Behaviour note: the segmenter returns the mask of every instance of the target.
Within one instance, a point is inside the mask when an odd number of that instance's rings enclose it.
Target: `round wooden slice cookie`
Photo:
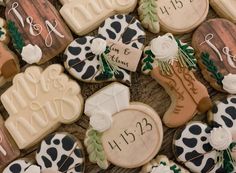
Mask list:
[[[212,19],[202,24],[195,32],[193,36],[192,43],[193,46],[196,51],[197,55],[198,63],[201,69],[202,73],[206,80],[210,83],[212,87],[219,91],[226,92],[233,94],[236,93],[235,81],[236,75],[235,77],[236,71],[236,60],[235,56],[236,54],[236,44],[235,46],[236,38],[235,34],[236,32],[236,26],[228,20],[222,19]]]
[[[171,1],[163,0],[158,0],[158,6],[157,4],[158,11],[158,15],[162,29],[166,31],[171,32],[175,34],[185,33],[191,31],[204,21],[208,13],[209,7],[209,0],[169,0]]]

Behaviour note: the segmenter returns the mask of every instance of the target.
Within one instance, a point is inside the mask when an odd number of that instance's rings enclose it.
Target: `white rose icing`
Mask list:
[[[40,173],[40,167],[35,165],[33,165],[29,167],[25,172],[26,173]]]
[[[155,39],[154,38],[151,42],[151,50],[154,55],[160,60],[165,61],[171,60],[171,59],[176,57],[178,53],[178,45],[176,41],[172,35],[170,34],[165,34],[167,35],[160,36]]]
[[[160,164],[159,166],[152,169],[151,173],[174,173],[172,170],[171,171],[169,166],[167,166]]]
[[[107,45],[106,41],[100,38],[95,38],[92,42],[91,46],[91,50],[93,54],[98,55],[100,55],[105,52]]]
[[[236,94],[236,75],[232,74],[227,74],[229,75],[223,77],[225,78],[222,80],[223,85],[223,89],[226,91],[231,94]]]
[[[221,127],[217,128],[213,128],[213,130],[211,132],[209,140],[210,145],[215,149],[220,151],[225,150],[229,147],[232,142],[232,136],[231,132],[228,129]]]
[[[103,132],[111,128],[112,124],[112,115],[111,115],[104,111],[98,111],[90,117],[90,124],[94,130],[96,130],[100,132]]]
[[[28,44],[28,45],[23,47],[21,54],[23,60],[27,62],[29,64],[37,63],[41,60],[42,56],[42,50],[36,45],[33,46],[32,44]]]

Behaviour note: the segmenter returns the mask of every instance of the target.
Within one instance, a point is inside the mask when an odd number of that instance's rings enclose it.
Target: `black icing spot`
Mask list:
[[[83,69],[85,65],[85,62],[84,61],[80,62],[77,61],[77,64],[74,63],[73,68],[74,69],[78,72],[81,72]],[[71,59],[70,61],[72,61]],[[77,58],[77,60],[78,60],[78,59]],[[72,63],[71,62],[71,64],[72,64]]]
[[[201,141],[203,141],[203,142],[207,140],[207,139],[204,135],[202,138],[201,136]]]
[[[53,135],[49,135],[49,136],[44,139],[46,140],[44,140],[47,145],[51,145],[51,142],[55,135],[56,134],[51,134]]]
[[[179,157],[184,151],[182,147],[176,146],[174,147],[176,156]]]
[[[144,30],[140,22],[137,22],[137,26],[140,30],[144,31]]]
[[[202,156],[198,156],[197,158],[191,160],[190,163],[191,161],[194,165],[199,166],[201,165],[204,157],[202,154]]]
[[[119,33],[121,30],[121,26],[120,22],[113,22],[111,25],[111,27],[117,32],[115,33]]]
[[[45,167],[48,168],[52,167],[52,164],[50,160],[44,156],[41,157],[43,161]]]
[[[222,103],[226,104],[230,104],[229,103],[227,99],[225,99],[221,101],[223,102]]]
[[[136,20],[133,16],[129,15],[124,16],[126,17],[126,22],[129,24],[133,24]]]
[[[85,48],[86,51],[89,51],[90,49],[89,45],[88,47],[87,45]]]
[[[118,20],[119,19],[123,19],[123,15],[117,15]]]
[[[231,102],[236,104],[236,98],[231,98]]]
[[[218,108],[215,104],[212,109],[212,113],[216,114],[218,112]]]
[[[82,37],[75,40],[78,44],[79,44],[83,45],[87,43],[87,38],[86,37]]]
[[[194,151],[186,153],[185,158],[187,161],[190,160],[192,160],[194,158],[198,159],[196,158],[203,156],[201,154],[194,150]]]
[[[91,52],[87,53],[86,52],[86,56],[85,54],[87,60],[92,61],[95,57],[97,55],[95,55]]]
[[[107,35],[108,33],[109,38],[115,40],[116,36],[116,34],[110,30],[108,29],[106,29]]]
[[[195,135],[200,135],[202,132],[202,130],[200,126],[196,125],[192,125],[189,129],[190,132]]]
[[[211,145],[208,143],[204,144],[203,147],[204,151],[208,152],[212,150],[213,149]]]
[[[124,76],[123,72],[119,71],[116,71],[118,72],[114,74],[115,78],[119,80],[123,80]]]
[[[232,127],[233,126],[233,122],[227,117],[223,115],[221,117],[227,127]]]
[[[136,43],[133,43],[132,46],[133,47],[138,49],[138,47]]]
[[[22,169],[20,165],[21,164],[16,163],[14,164],[9,167],[9,170],[13,173],[20,173]]]
[[[137,31],[133,29],[129,28],[127,28],[127,29],[124,33],[122,37],[122,42],[124,43],[128,43],[133,40],[135,36],[137,33]]]
[[[225,112],[230,115],[233,120],[235,120],[236,118],[236,108],[232,106],[231,106],[227,108],[226,108]]]
[[[63,62],[67,61],[68,57],[66,54],[63,54],[62,59]]]
[[[215,163],[214,159],[210,158],[206,161],[206,163],[204,167],[201,171],[203,173],[204,173],[208,172],[214,168]]]
[[[95,73],[95,68],[93,66],[89,66],[86,71],[82,76],[82,79],[85,79],[83,80],[91,78]]]
[[[75,171],[78,172],[83,172],[84,168],[84,164],[76,164]]]
[[[75,143],[69,136],[65,136],[62,140],[62,146],[64,150],[69,151],[73,149]]]
[[[70,53],[71,54],[75,56],[79,55],[81,52],[81,48],[79,47],[73,47],[69,46],[68,49],[68,50]]]
[[[197,139],[195,138],[183,138],[183,143],[187,146],[191,148],[194,148],[197,144]]]
[[[60,140],[56,139],[52,142],[56,145],[59,145],[60,144]]]
[[[138,41],[142,44],[146,43],[145,42],[145,36],[143,35],[139,35],[138,37]]]
[[[208,127],[205,129],[205,132],[208,134],[211,132],[212,128]]]
[[[48,149],[47,150],[47,154],[51,157],[52,161],[55,161],[57,158],[58,152],[57,154],[57,149],[55,148],[50,148]]]
[[[83,158],[83,155],[82,150],[77,148],[77,149],[74,150],[75,155],[79,158]]]
[[[74,162],[74,159],[71,157],[64,155],[62,155],[61,159],[58,163],[58,167],[60,164],[60,168],[59,171],[62,172],[67,172],[70,167]]]

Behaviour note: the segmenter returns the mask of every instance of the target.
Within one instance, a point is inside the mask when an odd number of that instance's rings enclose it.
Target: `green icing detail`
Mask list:
[[[102,144],[101,140],[102,134],[95,130],[91,128],[89,128],[86,133],[85,142],[84,141],[86,148],[87,146],[87,151],[89,155],[89,160],[93,163],[97,163],[99,167],[103,169],[107,169],[109,165],[109,164],[106,157]]]
[[[214,62],[210,59],[210,55],[207,53],[202,53],[201,56],[202,63],[206,66],[207,70],[210,72],[212,77],[216,80],[218,84],[222,86],[223,85],[222,83],[223,78],[224,80],[224,76],[219,72],[217,67],[215,66]]]
[[[159,25],[157,10],[157,0],[140,0],[139,4],[139,8],[138,10],[141,22],[145,28],[149,29],[150,31],[154,33],[158,33],[160,28]]]
[[[170,171],[171,170],[175,173],[181,173],[181,169],[176,165],[174,165],[170,167]],[[169,166],[165,163],[167,162],[161,162],[159,163],[165,166]]]
[[[25,45],[23,38],[21,34],[18,30],[18,29],[13,21],[8,21],[7,23],[7,27],[8,29],[13,42],[13,44],[16,50],[20,52],[21,53],[23,48]]]
[[[154,59],[155,57],[151,50],[147,50],[143,53],[147,56],[143,59],[143,64],[144,64],[142,68],[142,70],[145,74],[146,73],[150,72],[153,68],[152,64],[154,63]]]

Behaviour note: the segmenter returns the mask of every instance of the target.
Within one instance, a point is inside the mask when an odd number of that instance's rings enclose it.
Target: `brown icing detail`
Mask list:
[[[232,74],[236,74],[236,69],[231,67],[228,63],[227,60],[227,56],[223,53],[222,49],[225,47],[229,47],[231,55],[236,55],[236,48],[235,44],[236,40],[236,27],[233,23],[227,20],[223,19],[211,19],[213,20],[209,20],[201,25],[195,32],[193,36],[192,43],[193,46],[196,51],[197,56],[198,60],[198,63],[206,80],[211,83],[212,86],[216,89],[222,91],[222,89],[214,78],[211,77],[211,73],[207,71],[206,66],[202,63],[201,58],[201,54],[206,52],[209,53],[211,59],[217,67],[220,73],[224,75],[226,75],[230,73]],[[203,43],[207,34],[213,34],[214,38],[210,40],[212,44],[214,44],[220,52],[222,56],[223,60],[223,61],[224,62],[220,61],[219,57],[215,51],[209,46],[205,43]]]
[[[213,106],[212,103],[211,99],[208,97],[204,97],[206,98],[201,99],[198,106],[198,110],[201,112],[206,112],[210,109],[208,108]]]
[[[20,154],[20,152],[18,148],[17,148],[15,143],[9,134],[4,126],[4,122],[2,118],[0,116],[0,138],[2,138],[2,140],[0,140],[0,147],[2,147],[5,151],[8,154],[4,155],[0,149],[0,169],[3,165],[4,166],[12,161],[17,158]]]
[[[6,79],[11,78],[16,74],[19,72],[19,66],[18,64],[16,55],[11,51],[2,43],[0,41],[0,67],[1,75]]]
[[[11,0],[6,6],[6,10],[5,14],[8,21],[13,21],[21,34],[26,45],[28,44],[37,45],[41,48],[43,55],[41,60],[38,64],[44,63],[57,55],[65,49],[69,43],[73,41],[73,38],[70,31],[64,22],[55,8],[51,3],[46,0],[29,0],[25,1],[17,0]],[[54,27],[57,23],[56,29],[60,34],[64,35],[64,38],[59,37],[58,35],[51,31],[52,46],[48,47],[45,45],[45,40],[49,33],[46,26],[45,21],[48,20]],[[25,19],[30,16],[33,20],[33,24],[38,24],[42,26],[42,31],[40,35],[34,36],[30,34],[30,26]],[[9,11],[15,3],[19,3],[16,9],[22,17],[24,24],[24,28],[20,21],[16,16],[13,10]]]
[[[201,100],[204,98],[209,98],[208,92],[204,85],[199,82],[195,77],[193,73],[186,68],[180,66],[178,62],[174,62],[173,66],[173,72],[174,72],[172,76],[163,76],[159,68],[158,67],[154,68],[151,72],[152,77],[158,81],[165,89],[170,96],[172,101],[172,103],[169,109],[165,114],[163,118],[164,123],[169,127],[176,127],[180,126],[184,124],[193,118],[197,111],[208,110],[211,108],[208,103],[205,109],[197,109],[200,107],[201,108],[202,104]],[[176,85],[170,85],[170,82],[174,80]],[[179,96],[180,92],[182,97]]]

